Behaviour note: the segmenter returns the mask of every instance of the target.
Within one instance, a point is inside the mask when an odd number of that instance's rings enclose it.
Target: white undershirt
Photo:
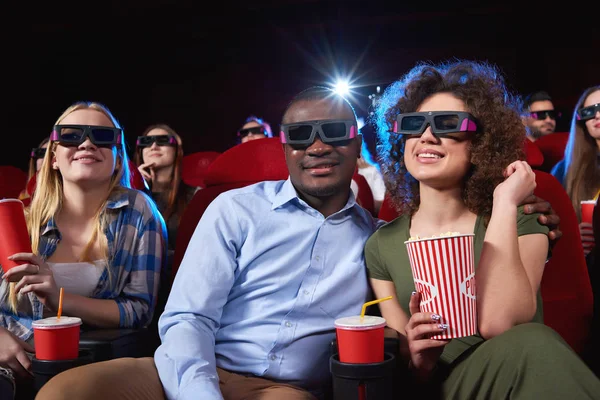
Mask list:
[[[87,297],[91,297],[95,290],[102,274],[107,265],[106,260],[99,260],[92,262],[56,263],[47,262],[52,271],[58,288],[63,287],[65,292],[79,295]]]

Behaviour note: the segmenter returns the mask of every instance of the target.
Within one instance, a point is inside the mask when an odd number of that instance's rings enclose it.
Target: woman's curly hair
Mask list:
[[[437,65],[421,62],[402,78],[391,85],[386,89],[375,110],[372,123],[377,127],[378,146],[377,151],[387,190],[398,212],[411,215],[418,209],[420,202],[418,181],[409,174],[404,163],[404,142],[400,135],[391,132],[397,114],[415,112],[426,99],[437,93],[449,93],[463,101],[467,110],[478,119],[478,133],[474,135],[470,145],[471,157],[471,168],[465,179],[463,190],[463,199],[470,210],[478,215],[490,217],[492,208],[493,192],[496,186],[504,180],[503,171],[512,161],[524,159],[525,128],[520,119],[521,104],[518,96],[511,95],[505,85],[503,77],[495,66],[482,62],[461,60]]]

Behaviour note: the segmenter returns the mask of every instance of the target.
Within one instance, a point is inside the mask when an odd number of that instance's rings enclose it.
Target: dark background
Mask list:
[[[255,114],[268,120],[276,131],[286,105],[293,95],[311,85],[331,83],[337,74],[355,78],[356,109],[359,116],[367,115],[369,103],[367,96],[402,76],[418,61],[442,61],[457,57],[487,61],[499,65],[513,91],[523,94],[540,89],[547,90],[566,116],[558,128],[565,131],[576,100],[586,87],[599,83],[600,23],[592,2],[570,2],[554,7],[549,2],[520,4],[468,2],[462,3],[292,0],[241,2],[138,0],[118,2],[73,2],[18,3],[5,17],[10,27],[4,36],[4,68],[5,128],[16,137],[16,145],[4,146],[2,163],[26,169],[29,151],[43,139],[64,109],[77,100],[94,100],[105,104],[122,124],[131,147],[147,125],[162,122],[170,125],[183,137],[185,153],[207,150],[223,151],[234,145],[235,133],[248,115]]]

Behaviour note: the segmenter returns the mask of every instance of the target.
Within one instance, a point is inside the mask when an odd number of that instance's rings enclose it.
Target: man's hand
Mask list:
[[[538,221],[543,225],[547,225],[550,231],[548,235],[552,247],[558,239],[563,235],[559,228],[560,218],[555,212],[549,202],[546,201],[532,194],[523,200],[522,205],[523,205],[525,214],[539,213],[543,214],[538,217]]]

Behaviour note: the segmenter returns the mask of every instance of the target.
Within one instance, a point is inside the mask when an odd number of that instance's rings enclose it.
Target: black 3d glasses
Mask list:
[[[281,125],[280,136],[281,143],[286,143],[292,145],[309,145],[313,143],[318,133],[321,141],[325,143],[333,143],[348,140],[354,138],[359,134],[355,120],[315,120]]]
[[[63,145],[79,145],[89,138],[92,143],[98,146],[113,146],[121,143],[122,130],[120,128],[99,126],[79,125],[55,125],[51,135],[50,140],[57,141]]]
[[[581,108],[577,111],[577,119],[579,120],[583,120],[583,121],[595,118],[596,114],[600,111],[600,103],[598,103],[587,107]]]
[[[30,156],[32,158],[37,159],[44,158],[46,152],[46,148],[32,148],[32,150]]]
[[[242,137],[248,136],[250,134],[262,134],[267,137],[267,133],[266,131],[263,127],[259,126],[257,127],[253,127],[244,129],[241,129],[237,132],[237,136],[241,138]]]
[[[139,147],[150,147],[154,142],[159,146],[173,146],[177,145],[177,141],[173,135],[153,135],[151,136],[141,136],[137,138],[136,145]]]
[[[434,135],[445,135],[450,133],[463,132],[474,132],[478,131],[478,127],[477,122],[474,116],[467,112],[447,111],[418,112],[402,114],[398,114],[392,132],[404,135],[422,135],[429,124]]]
[[[530,112],[530,117],[539,120],[544,120],[548,117],[553,120],[555,120],[562,115],[561,114],[561,113],[554,110],[544,110],[540,111]]]

